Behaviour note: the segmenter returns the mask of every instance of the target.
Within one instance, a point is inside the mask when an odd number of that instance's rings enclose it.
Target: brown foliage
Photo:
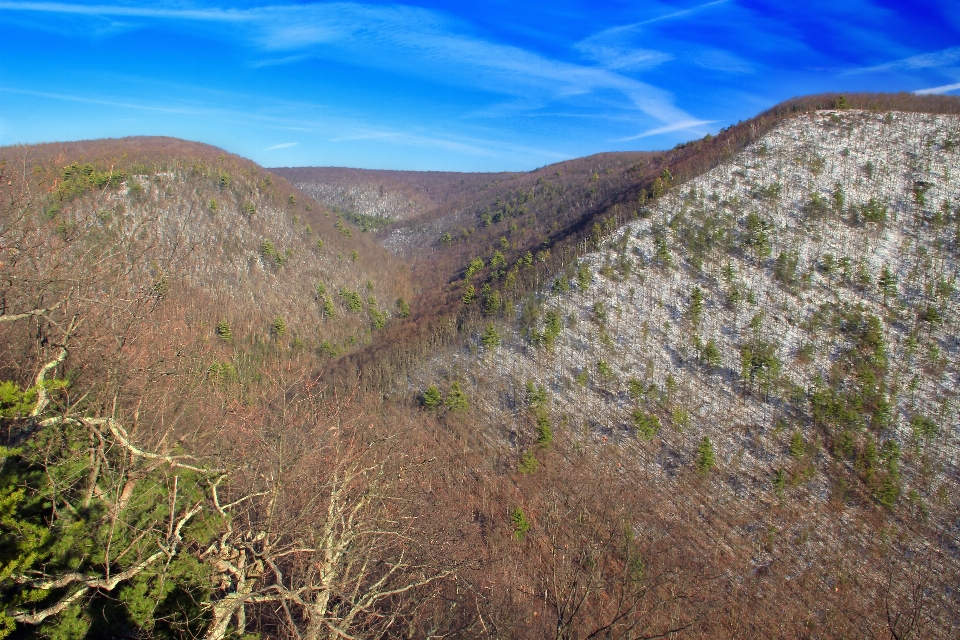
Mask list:
[[[489,259],[501,236],[508,237],[507,265],[548,245],[550,256],[518,269],[514,289],[490,278],[509,301],[519,301],[586,251],[595,223],[611,227],[642,212],[638,199],[667,168],[678,183],[721,162],[792,114],[835,106],[837,95],[795,99],[708,138],[658,154],[606,154],[494,180],[472,176],[474,190],[459,200],[455,176],[392,175],[399,189],[427,187],[436,208],[407,228],[432,234],[411,249],[421,254],[406,273],[366,235],[343,239],[322,206],[301,194],[290,204],[291,187],[279,177],[265,185],[262,168],[209,147],[168,139],[133,139],[3,149],[3,222],[0,233],[0,377],[30,387],[38,369],[68,344],[68,353],[49,375],[71,380],[69,388],[52,400],[60,412],[122,419],[140,446],[158,450],[174,441],[200,458],[235,469],[223,502],[249,496],[234,513],[234,526],[215,553],[256,559],[247,573],[225,571],[220,597],[249,588],[243,607],[217,611],[218,617],[269,637],[299,637],[343,623],[351,590],[380,593],[352,615],[348,632],[367,637],[803,637],[949,637],[958,622],[943,587],[956,582],[955,549],[947,542],[931,550],[928,540],[949,537],[903,515],[888,516],[867,501],[849,506],[840,518],[827,507],[764,500],[752,505],[717,500],[714,484],[734,480],[681,472],[668,478],[649,469],[657,451],[638,451],[639,460],[597,443],[575,448],[572,433],[557,429],[555,446],[538,452],[539,472],[519,474],[514,449],[476,415],[431,415],[411,403],[406,374],[488,321],[477,306],[464,308],[460,286],[466,261],[480,255],[488,266],[472,280],[479,286],[490,274]],[[254,193],[268,206],[311,223],[338,250],[359,250],[363,272],[349,277],[373,282],[383,306],[419,287],[410,319],[393,321],[386,334],[321,370],[314,343],[330,335],[341,341],[360,325],[325,325],[297,296],[320,274],[266,274],[261,282],[218,289],[209,282],[228,277],[218,254],[200,241],[167,242],[163,236],[137,233],[160,225],[163,207],[123,202],[139,216],[130,231],[110,236],[96,222],[109,190],[77,196],[52,217],[47,208],[63,165],[82,160],[131,172],[138,163],[157,171],[196,171],[176,197],[199,189],[198,204],[223,192],[213,181],[222,170],[243,184],[229,198],[233,206]],[[529,212],[475,230],[447,249],[435,245],[440,231],[464,222],[446,213],[467,209],[474,223],[498,199],[506,201],[531,192]],[[935,96],[849,94],[850,108],[960,112],[960,100]],[[288,320],[308,347],[264,336],[282,298],[291,297]],[[364,529],[351,529],[329,515],[339,500],[348,510],[359,503]],[[515,539],[509,513],[520,507],[532,525],[522,540]],[[324,556],[335,544],[350,546],[351,569]],[[226,317],[238,338],[232,345],[217,339],[213,330]],[[210,375],[213,362],[233,364],[238,375]],[[169,235],[183,238],[193,227],[185,223]],[[510,220],[522,221],[523,229],[509,233]]]

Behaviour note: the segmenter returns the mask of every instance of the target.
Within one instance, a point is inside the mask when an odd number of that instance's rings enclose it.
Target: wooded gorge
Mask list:
[[[519,173],[455,174],[296,168],[269,170],[212,147],[160,137],[0,148],[0,405],[3,433],[0,445],[0,637],[275,638],[652,638],[657,637],[952,638],[960,626],[960,496],[958,492],[960,323],[960,100],[938,96],[855,94],[797,98],[714,135],[659,153],[606,153]]]

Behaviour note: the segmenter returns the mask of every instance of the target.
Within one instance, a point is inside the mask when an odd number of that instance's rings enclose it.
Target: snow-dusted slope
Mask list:
[[[651,202],[639,218],[601,241],[599,249],[583,256],[538,297],[500,347],[489,349],[478,344],[480,356],[459,364],[477,384],[473,395],[518,452],[532,446],[534,436],[521,427],[526,381],[540,382],[551,392],[555,436],[588,444],[618,442],[657,474],[693,465],[704,436],[710,439],[734,494],[771,493],[771,481],[785,468],[800,473],[798,459],[810,462],[795,479],[821,500],[830,496],[831,478],[809,469],[822,469],[832,458],[860,476],[869,492],[881,496],[883,478],[902,472],[886,501],[919,489],[921,499],[932,499],[956,471],[960,374],[957,279],[960,208],[960,118],[939,115],[840,111],[790,118],[759,142],[724,164]],[[861,391],[866,399],[857,416],[813,419],[816,392],[821,412],[830,393],[851,403]],[[867,342],[871,315],[880,320],[882,347],[877,353],[862,353]],[[563,328],[550,348],[541,338],[549,312],[559,315]],[[743,377],[743,348],[768,356],[755,361],[753,384]],[[897,279],[884,296],[878,284],[886,267]],[[690,312],[694,288],[703,294],[702,312]],[[788,444],[801,433],[806,454]],[[918,480],[921,455],[943,464],[927,464]],[[918,464],[895,464],[895,443],[904,459]],[[655,435],[651,433],[651,415],[663,426]],[[708,358],[703,347],[711,342],[718,352]],[[637,420],[648,428],[647,438],[637,432]],[[886,222],[874,221],[885,207]]]

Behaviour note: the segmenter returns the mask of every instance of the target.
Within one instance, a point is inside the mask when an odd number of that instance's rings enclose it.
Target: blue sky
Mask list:
[[[824,91],[925,91],[960,94],[960,2],[822,1],[598,2],[392,2],[151,3],[0,2],[0,145],[134,135],[168,135],[214,144],[268,166],[314,165],[469,171],[524,170],[599,151],[660,149],[714,132],[791,96]]]

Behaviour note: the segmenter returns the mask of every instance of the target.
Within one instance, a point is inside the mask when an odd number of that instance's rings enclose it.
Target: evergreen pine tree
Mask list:
[[[370,318],[374,328],[381,329],[385,327],[386,322],[387,318],[385,314],[377,309],[371,306],[368,311],[368,314]]]
[[[576,280],[578,287],[581,291],[585,291],[592,282],[593,276],[587,263],[581,263],[578,268],[576,274]]]
[[[461,412],[466,411],[469,407],[469,403],[467,397],[462,391],[458,382],[454,382],[451,386],[445,402],[448,409],[452,412]]]
[[[712,443],[708,437],[704,436],[698,448],[698,455],[696,461],[696,465],[699,471],[704,474],[708,473],[715,465],[715,457]]]
[[[483,313],[487,315],[492,315],[498,313],[500,310],[502,302],[500,293],[496,290],[489,290],[486,294],[483,304]]]
[[[784,471],[781,468],[775,471],[772,482],[775,494],[782,499],[786,485],[786,479]]]
[[[552,348],[556,339],[561,333],[563,329],[563,322],[561,316],[557,311],[551,310],[546,313],[545,320],[545,325],[543,333],[543,341],[545,346]]]
[[[278,337],[283,337],[287,332],[287,328],[286,324],[284,320],[281,316],[277,316],[271,325],[271,329],[272,333]]]
[[[423,392],[423,404],[425,408],[432,410],[436,409],[442,404],[443,400],[439,390],[436,386],[432,385]]]
[[[704,306],[704,297],[702,291],[699,286],[696,286],[692,289],[689,310],[689,318],[692,325],[696,328],[699,324],[702,317]]]
[[[721,363],[721,354],[714,340],[710,339],[703,348],[702,355],[703,360],[709,367],[714,368],[719,367]]]
[[[803,457],[806,449],[802,434],[799,430],[794,432],[791,438],[789,446],[789,452],[792,457],[799,459]]]
[[[224,341],[230,343],[233,341],[233,336],[231,328],[226,320],[221,320],[217,327],[217,333],[220,338]]]
[[[518,469],[523,474],[533,474],[539,469],[539,462],[531,451],[527,450],[521,454]]]
[[[833,205],[835,211],[838,215],[842,214],[845,202],[845,196],[842,183],[837,183],[832,194]]]
[[[530,528],[530,523],[522,509],[518,507],[511,512],[511,519],[514,529],[513,536],[516,541],[521,541]]]
[[[549,446],[553,441],[553,436],[552,427],[549,416],[546,410],[542,408],[538,408],[536,412],[537,432],[537,442],[540,447],[545,448]]]
[[[526,384],[526,393],[528,406],[534,408],[543,407],[547,402],[548,397],[546,388],[541,385],[537,385],[533,380],[528,380]]]
[[[633,419],[638,435],[645,439],[650,439],[660,431],[661,427],[661,423],[658,416],[639,409],[633,412]]]
[[[335,308],[331,298],[329,295],[324,297],[322,307],[322,314],[324,318],[332,318],[335,314]]]
[[[481,337],[481,341],[484,346],[488,348],[493,348],[500,345],[502,341],[501,335],[497,332],[492,323],[487,325]]]
[[[878,280],[878,287],[883,297],[883,303],[886,307],[888,297],[897,295],[897,278],[885,264]]]

